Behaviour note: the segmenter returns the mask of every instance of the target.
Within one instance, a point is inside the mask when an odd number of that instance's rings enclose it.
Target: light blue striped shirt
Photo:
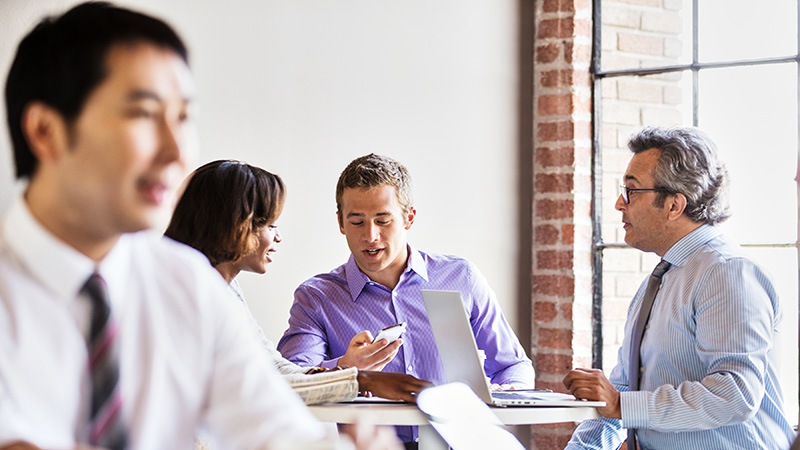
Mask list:
[[[777,294],[769,277],[759,266],[747,258],[739,247],[725,238],[717,228],[703,225],[676,243],[662,258],[673,264],[663,277],[641,345],[640,391],[628,391],[628,366],[631,329],[639,311],[646,287],[646,279],[635,296],[629,308],[624,340],[619,352],[619,361],[608,378],[620,390],[622,420],[602,419],[587,421],[579,425],[567,448],[616,449],[625,438],[627,427],[636,428],[641,449],[788,449],[795,435],[784,414],[780,385],[768,358],[781,313]]]

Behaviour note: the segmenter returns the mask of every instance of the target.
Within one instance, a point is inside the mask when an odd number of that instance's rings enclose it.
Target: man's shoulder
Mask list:
[[[467,259],[461,256],[450,254],[426,252],[418,250],[416,251],[429,267],[445,267],[456,266],[473,267],[474,265]]]
[[[697,263],[704,264],[724,263],[733,260],[742,260],[752,262],[754,261],[747,254],[742,247],[723,234],[719,234],[695,250],[689,259],[694,259]]]
[[[444,280],[474,280],[483,276],[476,265],[466,258],[451,254],[419,252],[417,254],[421,263],[418,267],[416,261],[412,261],[412,268],[417,269],[423,269],[427,274],[428,281],[436,282]],[[424,265],[424,268],[419,266]]]
[[[312,289],[326,291],[326,290],[346,288],[347,286],[347,281],[343,274],[334,272],[331,272],[318,274],[311,277],[302,282],[298,287],[298,289]]]

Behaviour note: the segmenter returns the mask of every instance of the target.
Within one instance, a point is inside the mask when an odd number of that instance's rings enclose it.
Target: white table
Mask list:
[[[321,422],[352,423],[359,421],[379,425],[406,425],[419,426],[419,438],[420,450],[448,449],[447,445],[430,425],[422,412],[414,404],[400,403],[337,403],[321,405],[310,406],[310,410]],[[491,407],[492,412],[506,425],[524,425],[567,422],[577,422],[600,417],[594,407]]]

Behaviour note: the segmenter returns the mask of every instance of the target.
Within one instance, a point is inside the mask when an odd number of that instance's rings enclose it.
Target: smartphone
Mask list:
[[[373,343],[381,339],[386,338],[391,343],[398,339],[406,330],[407,325],[405,321],[382,329],[376,334]]]

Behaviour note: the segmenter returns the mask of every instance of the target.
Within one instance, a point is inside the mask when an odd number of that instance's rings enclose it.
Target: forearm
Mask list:
[[[652,391],[625,392],[621,394],[622,422],[625,427],[634,428],[647,428],[659,431],[669,432],[705,430],[742,422],[750,418],[758,410],[763,394],[763,389],[755,386],[750,387],[733,373],[720,373],[709,376],[698,382],[685,382],[675,387],[671,385],[663,385]]]
[[[535,373],[532,364],[529,360],[525,359],[510,365],[496,372],[491,378],[491,383],[502,385],[506,384],[519,388],[533,388],[535,381]]]

